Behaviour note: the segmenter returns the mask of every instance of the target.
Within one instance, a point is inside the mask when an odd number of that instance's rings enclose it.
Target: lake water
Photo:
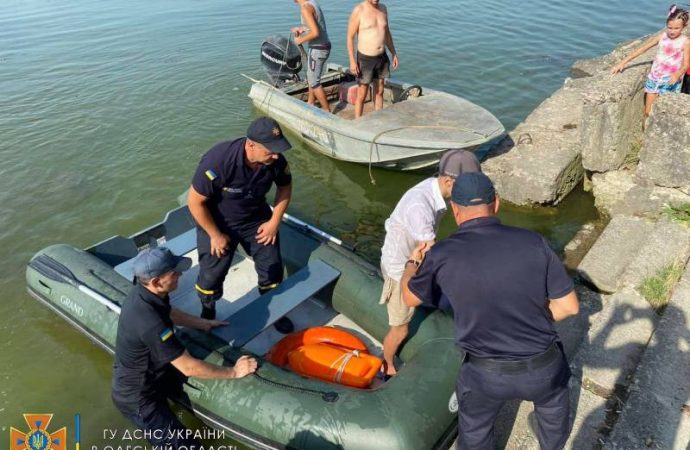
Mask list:
[[[82,248],[114,234],[128,235],[162,218],[185,188],[202,153],[218,141],[241,135],[255,114],[247,97],[249,83],[241,74],[263,78],[258,56],[260,42],[269,35],[284,34],[299,21],[297,8],[291,0],[153,0],[146,2],[127,0],[2,0],[0,8],[0,290],[0,442],[6,440],[10,425],[24,430],[22,412],[55,412],[51,430],[67,424],[72,437],[74,413],[82,414],[82,449],[88,444],[103,444],[102,429],[124,427],[126,423],[110,402],[111,357],[26,295],[23,274],[30,255],[49,244],[65,242]],[[661,29],[668,4],[660,1],[595,0],[549,1],[390,0],[388,4],[392,31],[401,62],[395,77],[461,95],[493,112],[510,129],[563,83],[574,60],[609,52],[616,43]],[[351,242],[371,261],[376,261],[383,236],[383,223],[404,190],[422,179],[421,175],[374,171],[378,185],[370,185],[366,168],[329,160],[297,145],[287,156],[293,168],[295,190],[289,212]],[[556,248],[562,248],[582,223],[596,219],[591,197],[578,191],[557,208],[503,208],[502,220],[543,232]],[[330,60],[346,63],[345,28],[354,1],[321,0],[334,46]],[[448,234],[454,227],[447,216],[440,234]]]

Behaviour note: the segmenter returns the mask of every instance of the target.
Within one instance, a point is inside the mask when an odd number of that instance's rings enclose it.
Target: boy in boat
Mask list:
[[[388,23],[387,8],[377,0],[366,0],[354,7],[349,20],[347,34],[347,43],[351,72],[358,77],[358,88],[355,109],[355,118],[362,116],[363,106],[370,84],[374,81],[374,104],[375,110],[380,110],[383,106],[384,79],[390,77],[390,61],[386,53],[386,47],[391,52],[393,69],[398,68],[399,62]],[[355,37],[357,37],[357,54],[354,53],[354,45]]]
[[[316,0],[293,0],[300,5],[302,26],[292,28],[292,32],[295,36],[294,43],[300,46],[306,42],[309,46],[307,61],[307,77],[309,89],[308,102],[311,106],[318,100],[322,110],[331,113],[325,92],[321,84],[321,79],[326,61],[330,55],[331,45],[327,31],[324,15]]]
[[[467,150],[448,150],[440,159],[438,176],[427,178],[406,192],[400,200],[389,218],[385,222],[386,234],[382,250],[381,267],[384,278],[384,284],[380,302],[387,304],[390,329],[383,342],[384,363],[383,370],[384,378],[395,375],[397,371],[394,365],[395,355],[402,341],[406,338],[414,310],[406,305],[401,297],[400,282],[408,256],[419,243],[434,244],[439,224],[447,208],[446,201],[450,196],[454,180],[462,173],[480,171],[480,164],[475,155]]]

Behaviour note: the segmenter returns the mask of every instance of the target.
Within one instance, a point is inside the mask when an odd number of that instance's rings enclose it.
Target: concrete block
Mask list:
[[[643,86],[648,66],[628,68],[622,74],[612,75],[607,74],[589,78],[591,87],[583,93],[583,113],[581,141],[583,164],[585,169],[595,172],[602,172],[618,169],[624,162],[634,143],[640,139],[641,135],[643,115]]]
[[[600,396],[608,398],[618,389],[624,388],[629,385],[631,377],[647,345],[658,320],[658,316],[645,299],[634,290],[626,288],[604,301],[603,309],[596,317],[588,333],[587,341],[582,344],[571,365],[574,373],[581,381],[584,388]]]
[[[690,443],[690,413],[687,408],[690,404],[690,269],[686,268],[684,275],[674,291],[670,302],[645,352],[636,372],[629,397],[606,447],[608,449],[686,449]]]
[[[601,433],[605,425],[607,412],[607,403],[605,399],[583,388],[576,379],[571,379],[571,418],[572,426],[570,435],[565,447],[567,449],[579,450],[586,449],[597,448],[603,440]]]
[[[493,181],[500,196],[504,199],[519,205],[536,204],[557,204],[581,181],[583,174],[578,145],[576,138],[579,134],[578,130],[571,130],[560,133],[545,131],[526,125],[522,125],[508,135],[504,141],[489,156],[482,164],[482,169]]]
[[[655,102],[644,137],[644,141],[640,154],[640,162],[638,168],[638,175],[642,178],[651,180],[655,185],[680,189],[686,193],[690,192],[690,96],[683,94],[671,94],[660,96]]]
[[[596,207],[610,216],[621,215],[629,215],[655,217],[660,213],[665,205],[690,203],[690,196],[677,189],[655,186],[651,183],[639,179],[634,172],[626,170],[620,170],[599,174],[594,174],[592,178],[593,190]]]
[[[582,261],[578,267],[578,273],[586,280],[591,283],[600,291],[610,293],[618,291],[621,276],[636,256],[647,236],[654,228],[654,224],[638,217],[616,216],[611,221]]]
[[[625,271],[621,278],[621,285],[636,288],[640,286],[646,278],[655,276],[670,264],[679,264],[684,267],[690,253],[690,229],[680,224],[662,218],[656,224],[636,256]]]

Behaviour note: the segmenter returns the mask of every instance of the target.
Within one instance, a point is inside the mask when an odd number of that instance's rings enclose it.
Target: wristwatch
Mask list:
[[[417,269],[420,265],[420,262],[416,260],[412,259],[408,259],[405,264],[406,267],[409,264],[413,264]]]

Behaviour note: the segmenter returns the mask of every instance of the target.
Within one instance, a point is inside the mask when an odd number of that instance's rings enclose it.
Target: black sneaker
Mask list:
[[[274,323],[274,326],[277,331],[283,334],[288,334],[294,332],[294,324],[288,317],[282,317]]]
[[[206,302],[201,300],[202,307],[201,318],[209,320],[215,320],[216,316],[215,301]]]

